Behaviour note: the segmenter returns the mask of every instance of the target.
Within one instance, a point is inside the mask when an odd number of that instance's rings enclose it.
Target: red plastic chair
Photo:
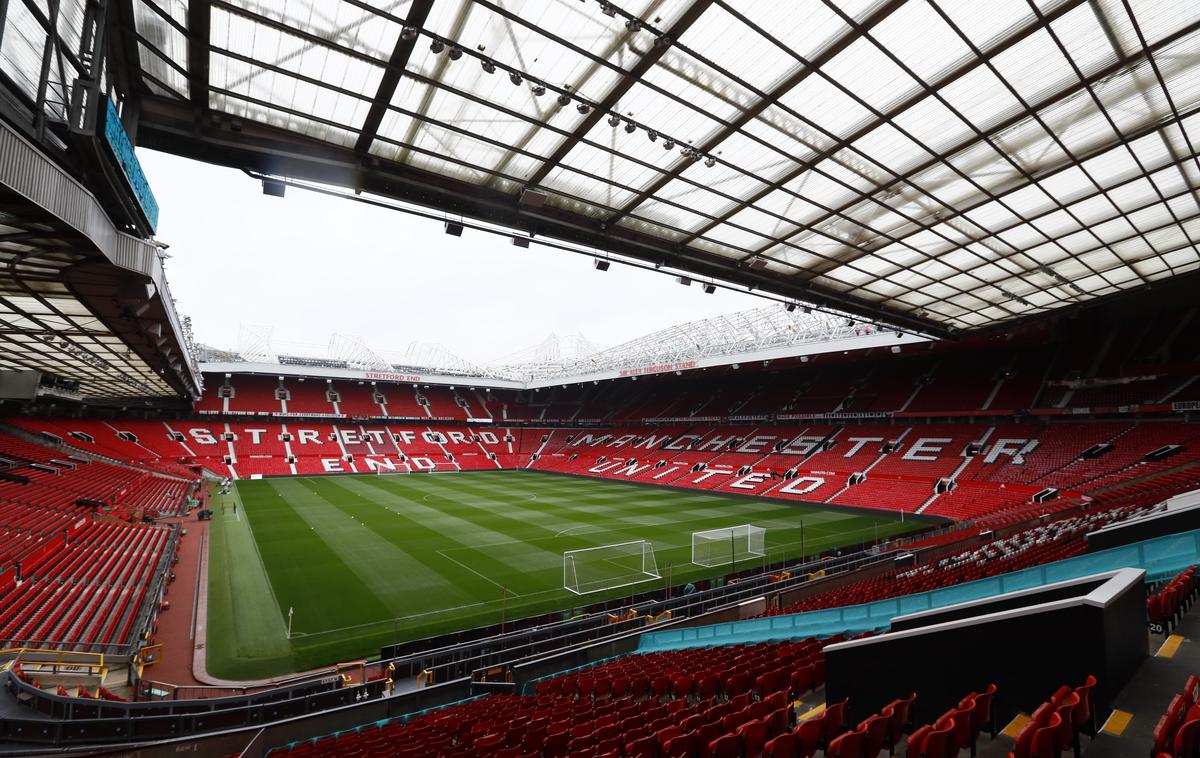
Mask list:
[[[726,734],[709,743],[708,750],[708,755],[712,758],[741,758],[741,745],[737,737],[731,734]]]
[[[858,729],[864,736],[861,754],[868,758],[876,758],[886,742],[888,734],[888,729],[892,716],[892,710],[885,710],[884,712],[873,715],[861,722]]]
[[[776,736],[766,743],[762,754],[764,758],[797,758],[798,754],[797,749],[797,739],[792,733],[786,732]]]
[[[823,715],[799,723],[792,732],[797,738],[797,752],[800,758],[811,758],[825,743],[825,736],[824,713]]]
[[[1177,731],[1173,743],[1173,758],[1197,758],[1200,754],[1200,719],[1193,719],[1184,722]]]
[[[946,720],[940,725],[931,727],[923,742],[920,754],[921,758],[953,758],[958,755],[959,750],[954,743],[955,724],[952,718]],[[907,755],[913,755],[910,751]]]
[[[841,702],[827,706],[822,718],[825,729],[824,737],[827,744],[840,733],[845,724],[845,714],[848,702],[848,697]]]
[[[760,756],[768,736],[768,726],[766,721],[756,719],[743,724],[735,731],[742,744],[745,758],[756,758]]]
[[[911,707],[917,696],[915,692],[907,698],[897,699],[885,707],[884,711],[891,710],[891,717],[887,726],[887,745],[892,751],[903,736],[905,729],[909,726]]]
[[[827,758],[865,758],[864,748],[866,740],[866,735],[864,731],[853,731],[844,733],[830,742],[826,751]]]

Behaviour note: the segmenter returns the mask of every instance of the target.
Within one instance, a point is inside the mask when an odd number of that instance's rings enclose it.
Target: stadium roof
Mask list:
[[[190,327],[176,313],[161,264],[160,252],[154,245],[116,229],[94,196],[4,123],[0,122],[0,265],[0,371],[35,370],[43,373],[42,389],[53,383],[57,396],[126,403],[132,398],[147,401],[199,396],[201,379],[190,345]]]
[[[349,0],[131,0],[142,85],[141,143],[222,163],[346,185],[636,256],[936,334],[1010,321],[1197,269],[1200,109],[1200,5],[1193,0],[776,2],[705,0],[541,0],[537,2]]]
[[[998,324],[1133,288],[1198,269],[1200,96],[1200,5],[1192,0],[923,0],[748,2],[725,0],[440,0],[117,0],[108,77],[126,94],[122,116],[140,144],[266,174],[334,184],[516,229],[767,291],[934,335]],[[10,2],[0,59],[16,86],[60,119],[67,81],[89,12],[83,0],[60,0],[55,24],[35,2]],[[61,46],[46,45],[48,31],[57,28]],[[39,92],[38,68],[50,81]]]
[[[921,342],[925,339],[898,332],[882,331],[844,316],[772,305],[671,326],[602,350],[578,336],[576,350],[564,351],[556,338],[483,366],[472,364],[439,347],[414,342],[399,361],[387,361],[357,339],[334,334],[325,354],[283,355],[272,349],[269,329],[261,328],[248,338],[243,328],[243,346],[237,351],[201,348],[202,370],[214,372],[285,373],[337,378],[362,378],[349,372],[362,372],[368,379],[403,376],[402,381],[427,381],[435,383],[461,383],[464,379],[480,385],[525,388],[681,371],[780,359],[885,346],[895,348]]]

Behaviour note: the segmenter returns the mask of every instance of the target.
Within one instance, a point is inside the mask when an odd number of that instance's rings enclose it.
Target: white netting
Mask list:
[[[623,587],[642,582],[660,578],[657,568],[652,544],[643,540],[564,552],[564,588],[576,594],[584,594]]]
[[[696,532],[692,533],[692,563],[706,567],[714,567],[754,558],[762,558],[765,554],[765,529],[751,525],[740,525],[731,527]]]

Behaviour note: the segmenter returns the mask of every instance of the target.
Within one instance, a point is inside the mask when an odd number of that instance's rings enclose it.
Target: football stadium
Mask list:
[[[1200,529],[1200,3],[1173,0],[0,0],[0,755],[540,758],[1200,757]],[[544,336],[566,323],[605,338]]]

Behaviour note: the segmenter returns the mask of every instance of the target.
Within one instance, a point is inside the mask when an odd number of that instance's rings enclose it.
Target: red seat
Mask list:
[[[862,758],[866,755],[864,751],[867,734],[863,731],[854,731],[845,733],[830,741],[826,753],[829,758]]]
[[[848,698],[841,702],[828,706],[824,712],[822,721],[824,725],[824,737],[826,744],[840,733],[845,723],[845,714],[848,702]]]
[[[910,722],[911,707],[917,696],[915,692],[907,698],[895,700],[883,709],[892,713],[887,726],[887,744],[893,751],[903,735]]]
[[[762,754],[764,758],[794,758],[798,755],[797,750],[797,738],[789,732],[785,732],[776,736],[766,743]]]
[[[743,724],[735,731],[741,742],[745,758],[759,758],[768,736],[768,725],[766,721],[756,719]]]
[[[708,745],[708,755],[712,758],[740,758],[741,754],[741,746],[737,736],[730,734],[726,734],[713,741]]]
[[[825,743],[825,734],[824,715],[799,723],[792,732],[797,738],[797,752],[800,758],[811,758]]]
[[[953,758],[958,754],[959,750],[954,743],[955,726],[952,718],[945,720],[942,725],[930,727],[930,730],[922,742],[922,747],[920,753],[920,758]]]
[[[1197,758],[1200,754],[1200,719],[1192,719],[1184,722],[1176,732],[1173,742],[1173,758]]]
[[[876,758],[887,739],[889,726],[892,716],[892,711],[885,708],[884,712],[870,716],[859,725],[858,731],[864,734],[861,754],[869,758]]]

